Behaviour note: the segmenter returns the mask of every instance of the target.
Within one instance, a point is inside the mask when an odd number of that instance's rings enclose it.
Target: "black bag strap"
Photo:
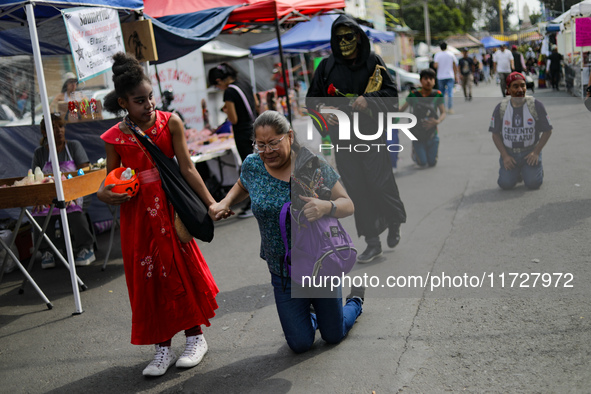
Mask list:
[[[134,133],[136,134],[136,138],[144,137],[157,148],[159,149],[153,142],[148,135],[143,132],[127,115],[124,119],[125,125]],[[155,163],[152,157],[147,153],[140,140],[138,144],[137,144],[143,152],[154,167],[158,168]]]
[[[227,86],[235,89],[241,98],[248,112],[252,122],[254,122],[255,118],[253,111],[247,98],[242,90],[238,86],[234,84],[231,84]]]

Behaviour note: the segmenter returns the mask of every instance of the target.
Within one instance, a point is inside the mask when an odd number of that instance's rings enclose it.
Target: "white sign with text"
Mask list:
[[[81,7],[62,10],[62,13],[65,23],[71,50],[79,81],[85,81],[110,69],[112,65],[112,56],[119,51],[125,51],[118,12],[114,9],[93,7]]]

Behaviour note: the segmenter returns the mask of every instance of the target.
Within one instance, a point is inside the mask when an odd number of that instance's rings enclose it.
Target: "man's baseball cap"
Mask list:
[[[506,81],[507,87],[510,87],[511,83],[517,80],[526,80],[524,75],[522,73],[518,72],[513,72],[507,76]]]

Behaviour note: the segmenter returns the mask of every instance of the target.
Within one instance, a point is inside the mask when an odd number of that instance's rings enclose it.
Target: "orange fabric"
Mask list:
[[[208,326],[218,306],[215,297],[219,291],[208,267],[195,241],[185,244],[180,242],[174,228],[174,209],[168,202],[159,178],[153,178],[151,182],[142,182],[138,194],[122,206],[120,212],[122,254],[132,313],[131,343],[138,345],[161,343],[171,338],[180,331],[204,324]],[[118,124],[100,136],[104,141],[113,144],[121,158],[123,166],[135,169],[136,173],[153,169],[153,165],[138,146],[134,136],[121,133]],[[166,155],[173,157],[172,139],[167,124],[171,114],[157,111],[157,120],[154,126],[146,132]]]

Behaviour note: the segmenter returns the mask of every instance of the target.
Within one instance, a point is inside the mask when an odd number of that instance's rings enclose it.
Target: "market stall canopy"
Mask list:
[[[144,0],[144,13],[154,18],[158,18],[166,16],[179,16],[196,12],[217,8],[221,8],[241,6],[249,2],[246,0],[185,0],[181,1],[175,0]]]
[[[244,26],[273,24],[276,17],[280,20],[280,24],[288,22],[299,22],[309,20],[310,17],[338,9],[345,9],[345,0],[250,0],[248,4],[235,10],[231,15],[224,30],[227,30]]]
[[[8,39],[9,46],[8,56],[11,50],[17,54],[32,54],[34,61],[37,75],[36,81],[39,85],[39,90],[45,119],[50,117],[50,108],[42,61],[43,50],[41,44],[42,40],[51,40],[53,31],[48,29],[51,23],[58,23],[62,32],[66,30],[62,17],[61,10],[74,7],[99,7],[115,9],[120,13],[133,13],[143,8],[142,0],[64,0],[54,1],[40,0],[35,2],[24,0],[17,2],[13,0],[0,0],[0,34],[5,34],[4,39],[0,41],[0,47],[5,51],[4,44],[11,35],[14,39],[19,38],[18,45]],[[66,198],[60,174],[61,174],[51,122],[47,123],[47,136],[51,162],[55,181],[56,198],[59,208],[68,261],[76,310],[73,314],[79,314],[83,312],[80,300],[74,257],[70,236],[69,225],[65,206]],[[39,291],[49,308],[50,306],[49,300]],[[67,51],[69,47],[67,40],[63,46]],[[19,264],[19,268],[26,274],[26,270]],[[24,41],[23,37],[27,37],[29,42]],[[21,34],[16,33],[19,29]],[[32,278],[28,278],[33,283]]]
[[[35,17],[38,24],[43,23],[43,33],[38,37],[42,55],[62,55],[71,53],[64,23],[61,13],[62,9],[85,6],[112,8],[119,10],[120,16],[133,11],[140,11],[143,7],[143,2],[139,0],[64,0],[57,1],[44,0],[34,1]],[[29,2],[10,0],[0,0],[0,39],[0,56],[30,55],[32,51],[32,45],[26,21],[25,5]]]
[[[484,47],[488,49],[489,48],[497,47],[508,44],[504,41],[502,41],[490,36],[486,36],[488,37],[485,37],[480,40],[484,46]]]
[[[445,40],[448,45],[451,45],[456,48],[476,48],[484,46],[478,39],[469,34],[463,34],[461,35],[455,35],[447,37]]]
[[[281,36],[281,41],[284,52],[289,53],[298,53],[318,50],[330,47],[331,29],[333,23],[340,15],[330,14],[313,17],[309,22],[301,22]],[[375,42],[391,42],[395,40],[395,33],[379,31],[366,26],[359,26],[365,31],[370,39]],[[274,53],[278,52],[278,43],[277,38],[251,47],[250,48],[253,55]]]
[[[195,50],[216,37],[224,30],[264,24],[273,24],[276,17],[280,19],[279,23],[296,22],[309,19],[308,15],[313,15],[345,7],[344,0],[221,0],[188,0],[184,1],[164,0],[144,0],[144,14],[153,21],[155,39],[159,57],[158,61],[150,63],[157,64],[178,58]]]
[[[570,23],[573,18],[587,17],[591,15],[591,0],[585,0],[581,2],[573,5],[569,10],[562,14],[550,22],[555,25],[557,24],[560,26],[560,30],[564,31],[566,25]]]
[[[248,49],[241,48],[225,42],[217,40],[213,40],[202,46],[199,50],[202,54],[204,63],[219,63],[245,57],[251,54]]]
[[[146,17],[152,20],[156,45],[158,53],[158,61],[150,63],[158,64],[179,58],[199,48],[219,35],[226,24],[229,16],[239,5],[232,5],[225,7],[220,7],[187,13],[162,16],[156,18],[146,12]],[[146,5],[152,2],[158,2],[161,0],[145,0]]]
[[[247,56],[251,53],[249,50],[238,47],[222,41],[215,40],[209,42],[201,47],[200,50],[201,52],[213,55],[238,58]]]

